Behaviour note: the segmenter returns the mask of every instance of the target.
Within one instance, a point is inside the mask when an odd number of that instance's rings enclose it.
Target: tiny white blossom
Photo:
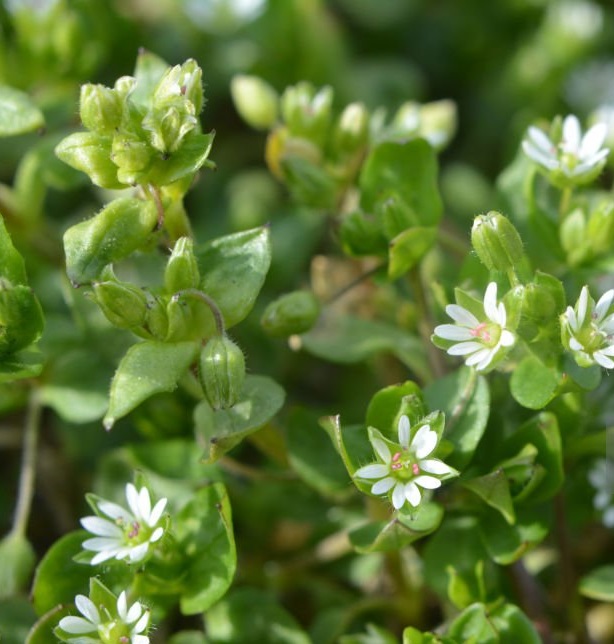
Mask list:
[[[529,127],[526,138],[522,141],[522,147],[526,155],[551,174],[557,183],[582,183],[593,180],[602,167],[609,152],[609,148],[602,147],[607,134],[607,125],[601,122],[594,125],[583,135],[578,118],[574,115],[568,115],[563,122],[562,139],[558,144],[553,142],[543,130],[533,126]]]
[[[111,642],[122,642],[122,644],[149,644],[149,637],[143,634],[147,631],[149,624],[150,612],[137,601],[128,608],[126,595],[123,591],[117,599],[116,612],[112,616],[105,607],[97,608],[90,598],[84,595],[76,595],[75,600],[75,606],[83,617],[75,616],[67,616],[62,618],[58,624],[60,629],[70,636],[62,639],[69,644],[95,644]]]
[[[438,434],[427,425],[420,427],[410,441],[410,421],[406,415],[402,415],[398,423],[398,443],[393,452],[377,430],[370,429],[370,441],[380,461],[360,467],[354,474],[356,478],[375,481],[371,488],[371,493],[375,495],[384,495],[392,491],[392,504],[397,511],[407,502],[414,507],[418,506],[422,498],[421,488],[431,490],[442,486],[439,478],[456,474],[455,470],[436,458],[428,458],[434,451],[439,441]]]
[[[590,296],[588,287],[584,286],[575,307],[569,306],[561,317],[562,342],[566,348],[572,351],[579,366],[586,367],[597,364],[606,369],[614,369],[614,313],[608,313],[614,299],[614,288],[604,293],[596,304]]]
[[[164,533],[164,528],[160,523],[167,502],[166,498],[160,499],[152,509],[149,490],[144,487],[138,490],[131,482],[126,487],[126,494],[129,510],[117,504],[101,499],[93,500],[97,511],[101,516],[89,516],[81,519],[82,527],[96,536],[83,542],[83,549],[96,553],[91,561],[92,566],[113,558],[120,560],[127,559],[132,563],[142,561],[146,556],[151,545],[160,540]]]
[[[497,303],[497,286],[495,282],[490,282],[486,290],[483,300],[484,317],[480,320],[472,313],[462,306],[455,304],[446,306],[446,312],[457,324],[446,324],[437,326],[434,330],[435,337],[454,342],[447,350],[448,355],[456,355],[465,356],[465,365],[474,366],[479,372],[489,367],[495,357],[503,353],[515,343],[515,334],[506,328],[507,320],[506,308],[502,302]]]
[[[596,492],[593,502],[595,509],[602,513],[602,520],[605,526],[610,528],[614,528],[614,461],[603,458],[597,461],[589,473],[588,477]]]

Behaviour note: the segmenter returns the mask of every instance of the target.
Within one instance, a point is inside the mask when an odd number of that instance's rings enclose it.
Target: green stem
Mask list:
[[[433,373],[436,377],[442,377],[445,373],[445,369],[440,350],[431,343],[431,334],[435,325],[430,312],[419,267],[416,266],[408,272],[408,277],[414,296],[415,303],[418,310],[419,321],[418,322],[418,329],[427,352],[431,368]]]
[[[348,292],[379,271],[384,267],[384,264],[379,264],[360,275],[356,278],[331,295],[328,299],[325,304],[329,305],[335,302]]]
[[[225,333],[225,325],[223,315],[215,301],[208,295],[202,291],[194,288],[182,290],[174,294],[172,298],[174,301],[178,301],[182,296],[191,296],[201,300],[208,306],[212,313],[214,318],[218,335],[223,336]]]
[[[38,389],[32,388],[28,403],[26,422],[24,430],[22,459],[16,508],[11,533],[20,536],[25,536],[35,488],[36,460],[38,437],[42,408]]]
[[[161,198],[159,190],[156,186],[150,184],[147,186],[155,204],[158,215],[157,228],[159,229],[163,228],[165,216],[164,209]]]
[[[561,198],[559,206],[559,217],[562,222],[565,218],[568,211],[571,199],[573,188],[570,186],[566,186],[562,191]]]

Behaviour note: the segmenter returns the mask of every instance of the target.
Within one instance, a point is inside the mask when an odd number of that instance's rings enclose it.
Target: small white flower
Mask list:
[[[497,303],[497,286],[495,282],[490,282],[487,288],[483,299],[484,319],[479,319],[472,313],[462,306],[455,304],[446,306],[446,313],[457,323],[440,325],[434,329],[435,336],[455,343],[446,350],[449,355],[456,355],[465,356],[465,365],[474,366],[480,372],[488,367],[496,356],[501,355],[515,343],[515,335],[510,330],[506,329],[507,317],[505,306],[502,302]]]
[[[117,504],[101,499],[94,499],[95,509],[101,516],[89,516],[81,519],[82,527],[97,536],[82,542],[83,549],[97,553],[90,561],[93,566],[110,559],[128,559],[132,564],[141,561],[146,557],[151,545],[160,540],[164,533],[164,527],[159,524],[167,502],[166,498],[160,499],[152,509],[149,490],[144,487],[138,491],[132,483],[127,483],[126,494],[129,510]]]
[[[138,601],[128,608],[127,603],[126,593],[122,592],[117,599],[116,614],[112,615],[103,607],[99,610],[89,597],[82,595],[76,595],[75,600],[76,607],[83,617],[75,616],[67,616],[62,618],[59,623],[59,628],[69,635],[78,635],[62,640],[70,644],[95,644],[111,642],[122,642],[122,644],[149,644],[149,637],[143,634],[148,630],[150,614]]]
[[[589,473],[588,478],[590,482],[596,490],[596,494],[593,501],[595,509],[602,512],[602,520],[605,526],[610,528],[614,528],[614,461],[603,458],[597,461]]]
[[[421,488],[430,490],[441,487],[441,477],[455,475],[456,471],[438,459],[428,458],[434,451],[439,441],[437,433],[427,424],[420,427],[410,442],[410,421],[406,415],[402,415],[398,423],[398,443],[393,452],[379,431],[370,428],[370,441],[381,462],[372,463],[358,469],[353,475],[357,478],[369,480],[377,479],[370,489],[373,495],[384,495],[392,491],[392,504],[397,511],[407,502],[414,507],[418,506],[422,498]]]
[[[539,128],[532,126],[528,129],[527,138],[523,139],[522,146],[525,154],[543,168],[551,173],[555,182],[571,184],[576,183],[582,183],[593,180],[602,167],[609,152],[609,148],[602,148],[607,134],[607,126],[603,123],[594,124],[583,136],[579,121],[575,115],[568,115],[563,122],[562,139],[557,145]]]
[[[575,360],[582,368],[597,364],[606,369],[614,369],[614,313],[608,314],[614,298],[614,288],[604,293],[596,304],[590,296],[588,287],[584,286],[574,309],[570,305],[561,317],[562,342],[565,347],[573,352]]]

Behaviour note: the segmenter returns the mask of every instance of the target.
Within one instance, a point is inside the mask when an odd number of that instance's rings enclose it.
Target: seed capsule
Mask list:
[[[245,360],[241,349],[226,336],[214,336],[207,343],[201,352],[199,363],[199,378],[208,401],[213,409],[217,410],[232,407],[238,400],[242,390],[245,376]]]

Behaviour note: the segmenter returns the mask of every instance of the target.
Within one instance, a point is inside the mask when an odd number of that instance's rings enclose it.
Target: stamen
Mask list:
[[[414,476],[418,476],[420,473],[420,469],[418,464],[417,463],[413,463],[412,466],[412,471],[414,475]]]
[[[487,327],[487,323],[481,323],[473,329],[470,329],[470,333],[473,337],[477,337],[487,342],[491,341],[490,335],[486,329]]]
[[[128,534],[128,538],[132,539],[138,536],[140,530],[140,526],[138,522],[134,521],[132,524],[132,528]]]
[[[402,463],[394,463],[391,465],[391,469],[396,471],[397,470],[402,469],[403,466]]]
[[[396,463],[401,457],[401,452],[397,452],[393,455],[392,459],[393,460],[391,461]]]

